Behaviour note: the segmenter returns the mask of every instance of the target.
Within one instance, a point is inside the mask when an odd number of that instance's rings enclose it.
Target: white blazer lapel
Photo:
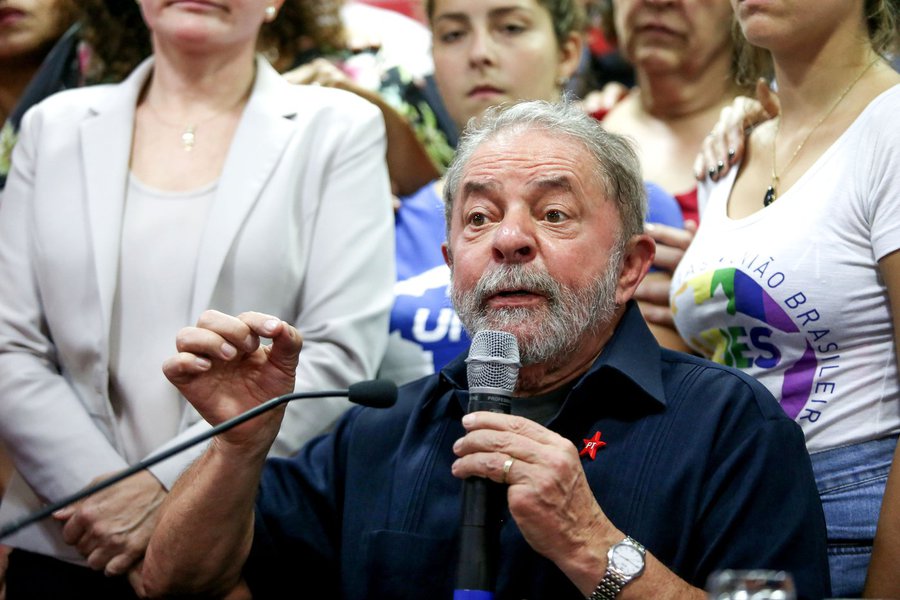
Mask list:
[[[263,58],[257,56],[257,73],[252,92],[232,141],[217,188],[216,195],[200,245],[192,304],[192,318],[196,318],[210,305],[223,265],[243,223],[271,177],[293,134],[292,128],[285,126],[284,120],[296,116],[296,107],[285,101],[289,94],[281,93],[288,84]]]
[[[86,198],[99,295],[106,333],[108,334],[117,279],[122,219],[127,186],[135,112],[138,96],[152,68],[152,61],[146,60],[120,85],[93,108],[94,116],[81,123],[81,143],[84,162]]]

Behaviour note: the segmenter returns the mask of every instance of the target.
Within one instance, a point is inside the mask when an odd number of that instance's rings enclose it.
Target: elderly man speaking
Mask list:
[[[478,476],[503,485],[494,554],[497,599],[705,598],[706,578],[719,569],[775,568],[792,574],[800,599],[829,595],[823,518],[801,432],[762,386],[740,373],[691,356],[660,349],[630,297],[653,261],[654,243],[642,230],[645,200],[637,158],[628,143],[570,105],[529,102],[494,111],[469,127],[444,184],[449,233],[444,255],[451,269],[454,306],[470,333],[491,329],[515,335],[522,364],[509,413],[466,410],[469,396],[464,355],[437,374],[400,388],[398,404],[387,410],[358,407],[347,414],[330,434],[311,442],[296,458],[265,460],[282,415],[276,410],[221,434],[171,491],[146,556],[143,572],[145,593],[223,593],[240,585],[260,598],[328,589],[328,598],[451,598],[454,594],[463,481]],[[165,373],[210,424],[218,424],[292,388],[302,337],[289,324],[255,312],[234,317],[211,312],[178,335],[178,354],[164,364]]]

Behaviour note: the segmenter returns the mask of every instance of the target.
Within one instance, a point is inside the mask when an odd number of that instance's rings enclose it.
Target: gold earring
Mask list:
[[[274,5],[270,5],[265,8],[265,13],[266,21],[269,22],[273,21],[275,18],[277,13],[276,9]]]

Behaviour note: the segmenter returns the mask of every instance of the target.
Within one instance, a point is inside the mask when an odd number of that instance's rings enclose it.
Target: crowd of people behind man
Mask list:
[[[801,598],[900,597],[900,379],[896,347],[900,338],[900,188],[897,51],[900,9],[894,0],[424,0],[421,21],[351,0],[81,0],[0,0],[0,525],[22,517],[285,392],[335,389],[380,376],[403,386],[390,410],[352,408],[343,397],[296,403],[185,451],[0,540],[0,599],[62,597],[121,598],[191,594],[223,598],[274,597],[306,576],[326,582],[338,597],[419,598],[453,593],[462,479],[486,477],[503,500],[491,526],[499,544],[493,582],[501,598],[702,598],[709,576],[724,568],[788,571]],[[521,367],[510,415],[467,413],[466,355],[473,335],[486,329],[511,332],[518,342]]]

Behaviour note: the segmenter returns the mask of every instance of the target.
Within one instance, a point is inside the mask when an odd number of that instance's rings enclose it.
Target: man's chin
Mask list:
[[[540,331],[540,326],[543,322],[542,315],[544,311],[530,308],[517,307],[488,311],[479,321],[484,325],[481,329],[509,332],[518,338],[523,335],[533,334]]]

